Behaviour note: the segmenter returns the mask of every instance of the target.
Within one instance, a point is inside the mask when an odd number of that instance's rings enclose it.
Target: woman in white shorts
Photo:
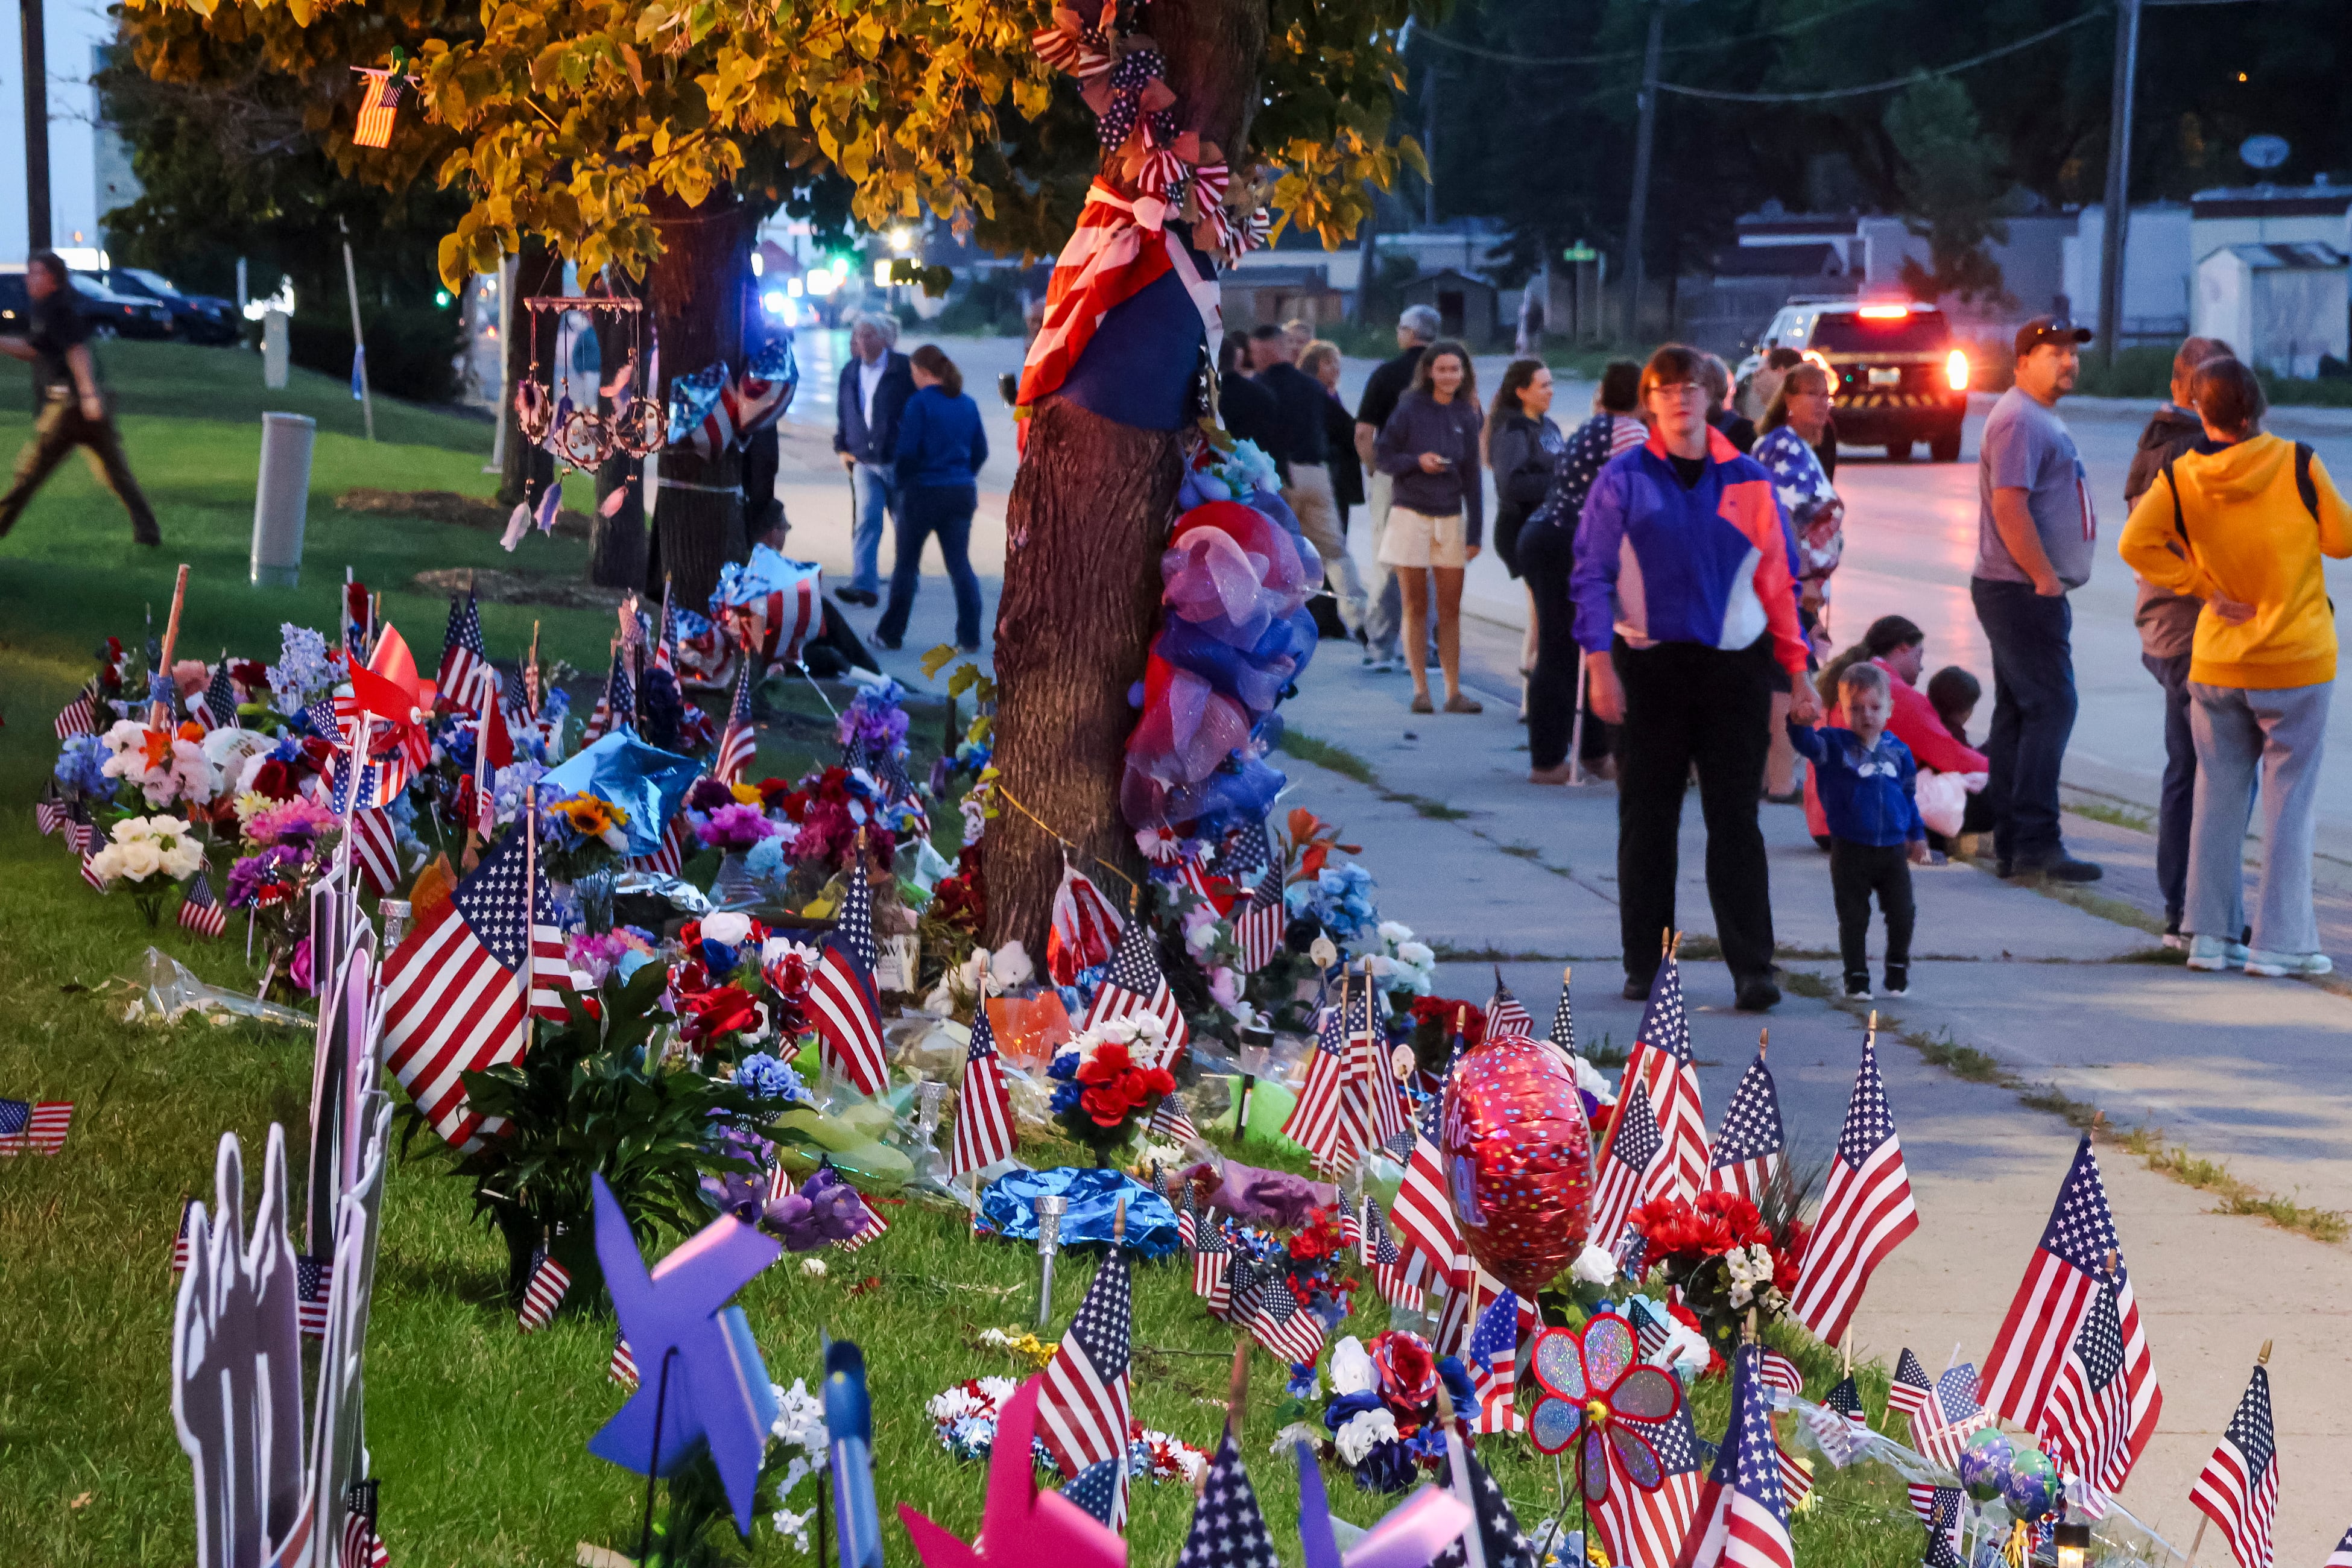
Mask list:
[[[1483,522],[1482,426],[1470,353],[1459,342],[1439,341],[1423,353],[1412,383],[1381,431],[1376,448],[1377,468],[1393,478],[1392,504],[1378,558],[1399,575],[1404,607],[1403,646],[1415,689],[1412,712],[1434,711],[1424,662],[1428,637],[1424,606],[1431,575],[1434,575],[1439,656],[1446,688],[1445,712],[1478,714],[1483,707],[1460,690],[1460,609],[1465,565],[1481,552]]]

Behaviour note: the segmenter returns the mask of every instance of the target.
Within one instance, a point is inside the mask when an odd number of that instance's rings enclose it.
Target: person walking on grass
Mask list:
[[[1890,677],[1881,666],[1865,662],[1847,666],[1837,681],[1843,723],[1813,728],[1790,721],[1786,727],[1791,744],[1812,764],[1831,836],[1831,878],[1838,922],[1845,997],[1872,1001],[1866,947],[1872,900],[1875,897],[1886,928],[1883,984],[1887,996],[1906,996],[1916,910],[1908,867],[1928,862],[1927,830],[1915,801],[1916,765],[1908,748],[1885,730],[1893,707]]]
[[[2061,835],[2059,793],[2062,764],[2077,711],[2068,593],[2089,581],[2096,525],[2083,464],[2055,405],[2076,384],[2079,344],[2091,341],[2091,331],[2053,316],[2040,316],[2021,326],[2015,337],[2015,384],[1997,401],[1980,437],[1979,538],[1969,592],[1991,654],[1996,698],[1985,751],[1998,873],[2002,878],[2038,873],[2064,883],[2097,880],[2103,869],[2065,851]]]
[[[2201,600],[2187,681],[2198,765],[2184,910],[2190,968],[2279,976],[2328,973],[2333,964],[2320,949],[2313,902],[2314,823],[2338,643],[2321,559],[2352,557],[2352,511],[2311,447],[2261,432],[2263,395],[2254,374],[2234,358],[2208,360],[2194,372],[2191,393],[2204,436],[2194,448],[2167,462],[2129,517],[2118,546],[2123,559],[2148,584]],[[2242,863],[2259,768],[2263,857],[2250,946],[2239,941],[2245,921]]]
[[[31,257],[26,273],[29,323],[26,338],[0,337],[0,353],[34,364],[37,412],[33,437],[20,451],[10,487],[0,501],[0,537],[12,528],[46,479],[74,447],[83,447],[94,474],[131,515],[135,542],[154,547],[162,542],[155,516],[129,468],[87,342],[89,330],[75,306],[66,265],[54,252],[42,251]]]
[[[1256,384],[1274,398],[1278,447],[1270,453],[1281,464],[1286,481],[1281,494],[1299,523],[1302,533],[1320,555],[1343,629],[1351,637],[1360,633],[1366,596],[1353,560],[1347,552],[1330,470],[1329,435],[1327,410],[1334,405],[1321,381],[1292,361],[1289,341],[1283,328],[1262,324],[1251,332],[1249,353]]]
[[[1401,589],[1394,574],[1382,562],[1381,548],[1393,497],[1392,476],[1380,469],[1375,457],[1378,439],[1402,397],[1411,389],[1422,353],[1437,337],[1443,322],[1433,307],[1415,304],[1401,312],[1395,333],[1399,353],[1375,368],[1367,379],[1356,413],[1353,445],[1368,475],[1366,502],[1370,521],[1373,569],[1367,589],[1364,665],[1375,673],[1391,672],[1399,667],[1402,611]]]
[[[977,500],[976,476],[988,458],[988,446],[977,405],[963,391],[960,368],[935,344],[924,344],[910,356],[910,374],[917,389],[903,409],[896,437],[894,479],[901,499],[887,606],[877,629],[876,639],[885,649],[899,648],[919,583],[923,541],[936,535],[956,605],[956,643],[962,652],[979,651],[982,592],[969,560],[970,533]]]
[[[915,391],[908,358],[896,351],[898,321],[886,312],[856,316],[850,337],[851,354],[839,377],[836,400],[836,428],[833,444],[851,479],[854,500],[852,582],[836,591],[836,597],[845,603],[869,607],[880,600],[878,555],[887,513],[893,521],[903,521],[902,502],[896,489],[893,464],[899,414]]]
[[[1424,606],[1434,579],[1437,647],[1446,689],[1444,711],[1476,715],[1484,707],[1460,689],[1460,605],[1465,567],[1480,552],[1483,519],[1482,421],[1470,355],[1462,343],[1441,340],[1422,353],[1412,384],[1383,427],[1377,447],[1377,467],[1392,480],[1392,502],[1380,547],[1380,561],[1396,575],[1402,596],[1404,654],[1416,689],[1410,707],[1416,714],[1434,711],[1425,665],[1429,631]]]
[[[2189,716],[2189,675],[2195,631],[2202,606],[2198,599],[2158,587],[2144,578],[2137,579],[2135,620],[2142,643],[2142,663],[2164,691],[2166,763],[2161,783],[2157,829],[2157,874],[2166,918],[2163,945],[2185,950],[2189,942],[2182,929],[2197,764]],[[2173,361],[2168,401],[2157,410],[2143,431],[2127,471],[2124,500],[2128,512],[2153,486],[2164,466],[2191,448],[2203,436],[2202,425],[2190,399],[2194,373],[2204,362],[2234,355],[2230,346],[2220,339],[2192,336],[2184,340]]]
[[[1659,932],[1675,928],[1683,797],[1695,766],[1707,836],[1706,879],[1719,942],[1741,1010],[1760,1011],[1778,1004],[1769,865],[1758,819],[1776,673],[1793,687],[1790,719],[1810,725],[1819,710],[1803,678],[1809,654],[1798,625],[1793,540],[1769,473],[1706,423],[1709,400],[1702,353],[1674,343],[1654,353],[1641,378],[1642,401],[1655,421],[1648,442],[1607,464],[1586,499],[1574,545],[1575,637],[1583,648],[1593,712],[1622,728],[1618,800],[1621,931],[1628,1000],[1645,996],[1660,957]]]

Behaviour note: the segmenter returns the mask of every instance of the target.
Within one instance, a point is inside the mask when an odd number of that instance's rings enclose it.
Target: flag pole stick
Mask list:
[[[2204,1515],[2201,1511],[2195,1535],[2184,1563],[2184,1568],[2194,1568],[2210,1522],[2210,1516]]]
[[[170,680],[190,568],[184,562],[179,565],[158,668],[155,672]],[[149,722],[151,728],[165,728],[169,718],[170,707],[160,701],[151,701]]]
[[[1487,1568],[1481,1526],[1477,1516],[1476,1499],[1467,1470],[1467,1454],[1459,1417],[1443,1377],[1439,1379],[1437,1397],[1441,1424],[1444,1432],[1451,1475],[1451,1488],[1456,1498],[1473,1515],[1461,1538],[1465,1552],[1465,1568]]]
[[[521,962],[517,971],[519,994],[522,1010],[521,1020],[526,1046],[529,1040],[531,983],[535,963],[536,883],[536,783],[527,787],[524,806],[525,860],[523,888],[525,941]]]
[[[528,668],[532,673],[524,682],[524,694],[530,710],[529,715],[535,723],[538,717],[536,692],[539,684],[536,673],[538,668],[541,620],[534,619],[533,633],[530,648]]]

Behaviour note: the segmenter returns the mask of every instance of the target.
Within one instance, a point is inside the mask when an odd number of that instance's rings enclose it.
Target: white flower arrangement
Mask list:
[[[1333,1347],[1328,1372],[1332,1393],[1335,1397],[1372,1391],[1376,1383],[1376,1373],[1369,1353],[1358,1337],[1351,1335],[1341,1338]]]
[[[1154,1015],[1140,1012],[1100,1022],[1064,1042],[1055,1051],[1056,1058],[1075,1052],[1082,1062],[1090,1061],[1101,1045],[1115,1044],[1126,1047],[1131,1059],[1140,1068],[1159,1065],[1171,1048],[1167,1026]]]
[[[1382,1442],[1398,1440],[1400,1435],[1395,1416],[1384,1407],[1358,1412],[1341,1425],[1333,1436],[1333,1442],[1344,1462],[1351,1468],[1360,1464],[1374,1447]]]
[[[161,806],[183,800],[194,805],[208,805],[220,790],[221,777],[198,741],[181,738],[175,731],[152,731],[138,720],[119,720],[100,738],[110,755],[100,769],[105,776],[123,780],[138,787],[150,806]]]
[[[777,1489],[778,1503],[787,1504],[800,1483],[813,1475],[828,1452],[830,1439],[824,1422],[822,1403],[807,1392],[803,1380],[796,1380],[790,1390],[772,1384],[779,1412],[771,1428],[771,1441],[797,1447]],[[782,1506],[771,1517],[778,1534],[793,1538],[801,1552],[808,1552],[807,1528],[815,1512],[814,1507],[796,1513]]]
[[[1366,972],[1375,979],[1385,992],[1428,995],[1434,986],[1436,956],[1433,949],[1417,939],[1412,929],[1398,921],[1382,921],[1364,942],[1358,955],[1363,960]]]
[[[108,841],[92,856],[91,871],[110,884],[119,881],[146,884],[151,879],[177,882],[194,874],[205,863],[202,847],[189,836],[187,823],[178,818],[160,815],[145,818],[129,817],[114,825]]]
[[[1743,1248],[1735,1247],[1723,1256],[1730,1281],[1728,1302],[1735,1309],[1746,1307],[1752,1301],[1769,1311],[1779,1310],[1780,1296],[1773,1285],[1774,1267],[1770,1251],[1760,1244]]]

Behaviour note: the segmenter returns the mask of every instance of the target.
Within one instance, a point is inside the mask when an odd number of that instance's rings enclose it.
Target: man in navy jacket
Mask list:
[[[886,510],[895,523],[899,505],[893,465],[899,414],[914,391],[909,359],[895,350],[898,322],[887,313],[873,312],[855,317],[851,335],[852,355],[841,373],[837,393],[837,421],[834,445],[852,479],[856,510],[853,532],[854,572],[851,583],[836,592],[843,602],[871,606],[879,601],[878,548],[884,533]]]

